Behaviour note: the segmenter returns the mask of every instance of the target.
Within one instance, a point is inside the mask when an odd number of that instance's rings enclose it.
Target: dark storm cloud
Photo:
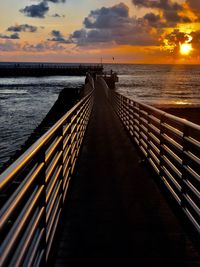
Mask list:
[[[155,9],[162,11],[163,17],[170,25],[168,26],[173,26],[180,22],[183,23],[191,22],[190,18],[186,16],[180,15],[179,16],[179,12],[184,10],[184,9],[183,5],[179,4],[178,3],[171,0],[132,0],[132,1],[135,6],[148,8]],[[196,0],[192,0],[194,1]]]
[[[37,27],[35,26],[34,26],[27,24],[24,24],[20,25],[10,26],[7,30],[7,31],[14,32],[35,32],[37,31]]]
[[[64,44],[68,44],[72,43],[72,40],[65,38],[62,33],[58,30],[52,30],[51,35],[53,38],[48,39],[47,41],[49,41],[56,42]]]
[[[10,35],[8,35],[0,34],[0,38],[3,39],[20,39],[19,34],[18,33],[14,33]]]
[[[31,17],[44,18],[46,13],[49,11],[49,7],[47,2],[46,1],[42,1],[41,3],[28,6],[27,6],[23,9],[20,10],[20,12],[25,14],[27,17]]]

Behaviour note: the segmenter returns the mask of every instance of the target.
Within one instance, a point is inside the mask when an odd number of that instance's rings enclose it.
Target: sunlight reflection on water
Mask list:
[[[200,107],[200,65],[130,65],[107,65],[106,68],[107,69],[111,68],[119,73],[119,82],[117,85],[117,91],[133,99],[141,101],[151,105],[161,106],[174,106],[179,105],[187,106]]]

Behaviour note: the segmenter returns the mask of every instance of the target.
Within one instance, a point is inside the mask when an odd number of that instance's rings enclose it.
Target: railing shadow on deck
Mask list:
[[[79,102],[70,110],[45,134],[34,144],[4,172],[0,175],[1,203],[0,217],[1,217],[0,227],[1,231],[1,253],[0,266],[44,266],[48,259],[57,226],[66,197],[70,180],[74,170],[93,105],[93,96],[94,86],[93,81],[90,77],[90,93]]]
[[[128,98],[112,90],[107,90],[108,97],[115,111],[121,120],[124,126],[145,157],[158,175],[172,196],[185,213],[196,230],[200,234],[200,126],[162,111],[146,104]]]

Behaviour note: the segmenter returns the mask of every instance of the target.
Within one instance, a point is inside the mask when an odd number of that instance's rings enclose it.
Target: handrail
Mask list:
[[[89,95],[84,98],[67,112],[60,120],[56,123],[40,138],[28,149],[8,168],[5,171],[5,172],[0,175],[0,189],[3,189],[9,180],[12,179],[21,168],[21,166],[22,166],[28,162],[41,148],[51,137],[66,120],[69,117],[76,111],[78,107],[82,105],[90,96],[92,93],[89,94]]]
[[[200,233],[200,125],[195,124],[186,120],[182,119],[153,107],[131,99],[109,89],[109,99],[115,111],[121,120],[126,129],[135,142],[139,147],[145,157],[159,176],[171,194],[180,206],[199,233]]]
[[[1,199],[0,221],[1,237],[2,242],[1,247],[1,253],[0,266],[43,266],[48,259],[54,235],[56,230],[63,205],[66,199],[69,183],[74,170],[93,105],[93,95],[94,89],[91,76],[90,78],[90,93],[86,96],[73,107],[40,138],[9,167],[0,175]]]

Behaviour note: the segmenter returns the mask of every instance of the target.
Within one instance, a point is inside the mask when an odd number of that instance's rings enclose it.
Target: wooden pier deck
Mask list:
[[[95,85],[96,89],[94,103],[94,107],[83,144],[82,151],[78,163],[75,176],[73,177],[66,209],[64,210],[57,239],[55,243],[56,248],[50,265],[58,267],[91,266],[176,266],[187,267],[200,266],[200,257],[198,253],[198,245],[194,240],[194,232],[181,222],[181,216],[177,216],[176,210],[160,189],[159,184],[155,182],[152,173],[142,162],[139,153],[129,138],[120,121],[105,97],[105,83],[99,78]]]

